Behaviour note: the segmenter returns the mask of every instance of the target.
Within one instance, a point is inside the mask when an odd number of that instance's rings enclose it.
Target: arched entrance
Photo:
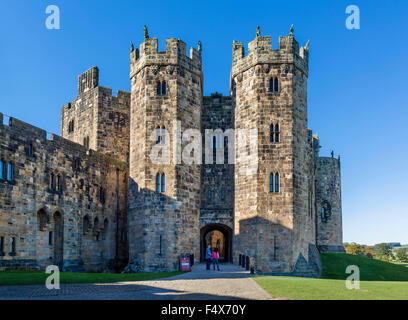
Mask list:
[[[214,224],[209,224],[202,228],[200,232],[200,261],[203,262],[205,261],[205,255],[206,249],[208,244],[210,244],[212,249],[217,248],[219,252],[220,256],[220,262],[232,262],[232,229],[225,225],[221,224]]]
[[[53,223],[54,221],[53,227],[54,235],[53,233],[54,260],[54,264],[62,268],[63,262],[63,221],[62,214],[58,211],[56,211],[53,216]]]

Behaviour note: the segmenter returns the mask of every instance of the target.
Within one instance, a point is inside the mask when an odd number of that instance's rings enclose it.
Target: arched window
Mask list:
[[[160,175],[161,174],[157,173],[156,178],[156,192],[160,192],[161,188],[160,187],[161,180],[160,182]]]
[[[165,174],[163,173],[161,177],[161,192],[164,193],[165,191]]]
[[[272,123],[270,126],[270,142],[274,142],[274,126]]]
[[[30,158],[33,154],[33,146],[30,142],[27,147],[27,156],[30,156]]]
[[[56,179],[54,173],[51,173],[50,178],[50,184],[51,190],[55,190],[56,186]]]
[[[269,91],[272,92],[274,91],[274,82],[272,77],[269,81]]]
[[[279,124],[276,124],[275,127],[275,142],[279,142],[280,135],[279,128]]]
[[[272,173],[270,173],[269,186],[269,192],[271,192],[272,193],[274,189],[273,187],[274,183],[274,174]]]
[[[275,176],[275,192],[278,193],[279,191],[279,173],[276,173]]]
[[[156,178],[156,192],[160,192],[164,193],[165,191],[165,175],[164,173],[160,174],[161,173],[157,173]]]
[[[274,92],[278,92],[279,90],[279,82],[278,78],[274,78]]]
[[[213,139],[212,148],[215,149],[216,149],[217,141],[217,139],[215,135],[214,134]]]
[[[85,236],[88,232],[90,227],[90,221],[88,215],[85,215],[83,219],[83,233]]]
[[[62,187],[62,180],[60,175],[57,175],[56,185],[56,189],[57,191],[61,191]]]
[[[167,86],[166,85],[166,81],[163,81],[162,84],[162,88],[160,89],[162,89],[161,93],[163,94],[161,95],[166,95]]]

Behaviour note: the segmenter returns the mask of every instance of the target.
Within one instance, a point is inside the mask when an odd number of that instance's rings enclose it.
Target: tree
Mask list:
[[[399,248],[401,249],[397,249],[395,253],[396,259],[400,261],[408,260],[408,255],[405,249]]]
[[[358,244],[351,244],[345,248],[346,252],[346,253],[354,255],[364,255],[364,247]]]
[[[384,243],[380,243],[380,244],[375,245],[375,253],[376,258],[383,260],[387,260],[388,261],[393,259],[393,255],[391,249],[390,249],[388,244]]]
[[[374,246],[368,246],[366,247],[365,248],[365,255],[369,258],[374,258],[375,254]]]

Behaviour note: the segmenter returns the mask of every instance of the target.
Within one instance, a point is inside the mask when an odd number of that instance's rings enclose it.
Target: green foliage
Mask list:
[[[363,255],[365,254],[365,250],[364,247],[358,244],[351,244],[345,248],[346,252],[346,253],[354,255]]]
[[[393,260],[393,256],[392,251],[387,243],[381,243],[376,245],[375,246],[376,258],[387,261],[389,261]]]
[[[398,261],[403,261],[408,260],[408,254],[406,250],[401,248],[399,249],[397,249],[395,253],[395,256]]]
[[[344,243],[343,246],[344,247],[347,254],[365,256],[369,258],[374,258],[375,254],[374,247],[372,246],[368,246],[352,243],[354,244]]]

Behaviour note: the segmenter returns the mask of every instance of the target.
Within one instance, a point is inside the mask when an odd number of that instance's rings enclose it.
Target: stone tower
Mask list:
[[[189,58],[186,54],[186,45],[182,40],[171,38],[166,40],[166,52],[158,52],[158,38],[150,38],[145,27],[145,40],[140,46],[140,50],[131,48],[130,61],[131,96],[130,127],[130,157],[129,242],[129,254],[132,261],[145,271],[178,270],[178,257],[183,253],[199,255],[200,168],[198,164],[184,164],[181,160],[181,151],[189,139],[186,129],[201,130],[202,86],[203,81],[201,51],[200,45],[198,50],[191,48]]]
[[[117,96],[112,96],[112,89],[104,87],[99,85],[99,69],[95,66],[78,76],[78,87],[77,98],[71,102],[63,106],[61,114],[61,136],[72,141],[83,145],[88,149],[99,151],[105,154],[125,162],[127,161],[129,149],[129,119],[130,97],[129,92],[119,90]]]
[[[344,252],[342,233],[342,213],[341,190],[340,158],[328,157],[319,157],[317,162],[316,179],[317,183],[316,188],[316,203],[318,208],[316,226],[317,229],[316,242],[320,252]]]
[[[308,213],[309,202],[308,196],[310,186],[314,184],[309,169],[312,155],[307,126],[307,89],[308,67],[308,45],[300,48],[294,37],[292,27],[288,36],[279,38],[279,50],[271,50],[271,36],[261,36],[259,28],[255,39],[249,43],[247,56],[241,42],[233,42],[233,57],[230,82],[232,95],[235,105],[236,152],[235,173],[235,252],[255,257],[257,269],[266,272],[295,272],[309,261],[310,247],[314,245],[313,216]],[[251,135],[254,148],[239,144],[239,130],[255,130]],[[244,155],[250,152],[254,156],[251,161],[245,161]]]

